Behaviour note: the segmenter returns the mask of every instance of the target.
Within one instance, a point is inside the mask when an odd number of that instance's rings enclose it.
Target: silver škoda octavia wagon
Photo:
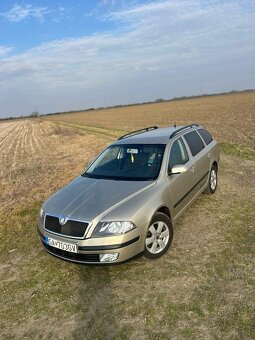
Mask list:
[[[217,143],[208,132],[201,126],[195,124],[186,126],[159,128],[155,126],[132,132],[121,137],[104,150],[88,167],[85,172],[52,196],[43,204],[40,213],[38,229],[39,236],[45,249],[50,253],[61,258],[76,262],[87,263],[112,263],[121,262],[143,252],[147,258],[155,259],[161,256],[168,250],[173,238],[173,225],[179,217],[202,191],[212,195],[217,189],[217,176],[219,161],[219,149]]]

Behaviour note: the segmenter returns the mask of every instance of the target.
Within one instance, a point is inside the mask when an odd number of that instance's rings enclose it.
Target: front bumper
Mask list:
[[[51,254],[60,258],[70,261],[79,263],[92,264],[100,264],[119,263],[127,260],[139,254],[144,250],[144,242],[142,237],[136,233],[131,232],[127,234],[122,236],[122,239],[120,243],[106,244],[107,238],[101,238],[93,239],[93,246],[92,243],[92,239],[76,240],[78,244],[78,249],[77,253],[70,252],[53,247],[46,243],[45,236],[51,237],[60,241],[65,242],[70,242],[70,239],[63,237],[52,235],[46,231],[42,232],[37,228],[39,237],[45,250]],[[112,254],[114,253],[118,253],[118,257],[115,261],[111,262],[100,262],[100,254]],[[99,244],[95,245],[95,240]]]

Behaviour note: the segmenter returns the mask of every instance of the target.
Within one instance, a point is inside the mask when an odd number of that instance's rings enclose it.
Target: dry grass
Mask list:
[[[201,196],[179,221],[175,227],[174,240],[170,251],[158,261],[146,261],[142,258],[117,266],[101,267],[78,265],[58,260],[45,252],[39,242],[36,232],[36,222],[41,202],[53,192],[79,174],[88,160],[94,157],[103,146],[123,131],[146,125],[163,124],[164,112],[155,123],[151,109],[171,105],[188,108],[187,102],[167,103],[136,107],[139,112],[136,117],[129,114],[134,108],[119,109],[118,114],[113,110],[80,114],[80,121],[70,114],[47,117],[59,125],[43,120],[24,120],[0,123],[0,200],[0,305],[1,309],[0,322],[1,338],[6,339],[192,339],[254,339],[254,293],[255,287],[254,274],[254,219],[255,193],[254,186],[255,166],[251,139],[238,134],[239,127],[246,124],[245,136],[254,136],[253,119],[248,125],[238,113],[237,107],[251,108],[249,93],[223,99],[216,97],[190,101],[194,111],[202,112],[202,103],[208,102],[207,111],[200,120],[189,115],[188,122],[196,121],[212,127],[211,114],[220,108],[230,122],[223,130],[219,119],[217,135],[220,141],[225,142],[221,159],[219,189],[212,197]],[[127,110],[129,124],[125,124],[123,110]],[[244,116],[254,119],[254,109]],[[237,141],[242,141],[242,145],[236,148]],[[221,108],[226,101],[225,111]],[[234,100],[236,105],[229,104]]]
[[[1,185],[1,190],[0,194],[1,204],[0,210],[8,208],[15,208],[33,196],[34,201],[45,199],[54,191],[65,184],[73,177],[80,174],[88,161],[94,157],[105,144],[92,135],[82,136],[75,131],[61,126],[35,119],[4,123],[0,125],[2,138],[0,139],[1,147],[0,159],[1,167],[0,175]]]
[[[48,130],[48,135],[56,135],[67,136],[71,136],[76,135],[76,132],[72,129],[64,127],[60,125],[53,124],[51,127],[52,128]]]

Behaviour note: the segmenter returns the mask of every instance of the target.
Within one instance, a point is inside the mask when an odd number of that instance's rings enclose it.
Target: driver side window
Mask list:
[[[187,163],[189,159],[187,151],[185,146],[181,138],[180,138],[173,142],[170,153],[169,164],[168,168],[171,170],[173,166],[178,165],[182,165]]]

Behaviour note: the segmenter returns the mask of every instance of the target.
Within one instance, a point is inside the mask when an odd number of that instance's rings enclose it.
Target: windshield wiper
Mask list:
[[[99,179],[103,179],[103,177],[102,176],[94,175],[86,173],[84,173],[80,176],[85,177]]]
[[[94,174],[84,173],[80,176],[91,178],[98,179],[110,180],[119,181],[152,181],[156,179],[153,177],[144,178],[140,177],[124,177],[112,176],[96,175]]]

